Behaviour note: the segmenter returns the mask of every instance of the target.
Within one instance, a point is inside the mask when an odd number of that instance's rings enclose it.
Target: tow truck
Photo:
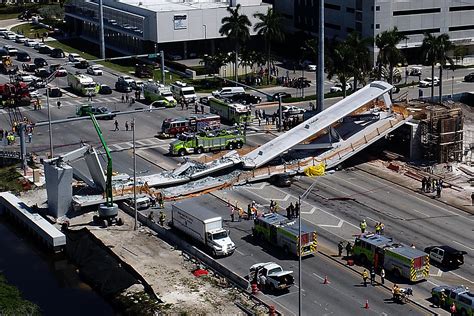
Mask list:
[[[223,129],[224,130],[212,131],[202,131],[198,133],[184,133],[179,135],[178,139],[169,144],[169,154],[183,156],[186,154],[194,153],[199,154],[206,152],[228,149],[228,150],[232,150],[235,148],[242,148],[243,144],[245,144],[246,140],[245,136],[240,129],[231,129],[227,130]]]
[[[422,251],[400,243],[394,242],[393,239],[382,235],[371,233],[367,233],[356,237],[353,249],[353,253],[356,259],[364,265],[373,266],[378,271],[383,267],[387,272],[391,272],[394,276],[398,278],[402,277],[407,279],[412,282],[415,282],[429,278],[430,266],[429,255]]]
[[[277,213],[268,213],[258,217],[254,221],[254,226],[252,229],[252,233],[255,238],[266,241],[269,244],[282,248],[286,254],[291,254],[298,257],[300,253],[298,249],[299,239],[299,227],[296,220],[291,220]],[[306,225],[302,225],[301,229],[301,256],[304,257],[316,253],[317,249],[317,234],[315,230]]]

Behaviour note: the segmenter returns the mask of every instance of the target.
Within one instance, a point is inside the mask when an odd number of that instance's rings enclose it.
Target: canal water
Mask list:
[[[76,271],[76,267],[63,258],[53,258],[47,255],[26,237],[21,234],[21,229],[13,225],[0,216],[0,270],[9,283],[17,287],[22,292],[22,297],[38,305],[43,315],[115,315],[113,308],[100,296],[96,293],[86,284],[81,281]]]

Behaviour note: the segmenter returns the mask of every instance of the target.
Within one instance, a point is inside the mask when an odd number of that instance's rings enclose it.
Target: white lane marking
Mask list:
[[[234,250],[241,255],[244,256],[246,255],[240,251],[238,249]]]
[[[313,275],[322,280],[324,280],[324,278],[323,277],[318,275],[319,274],[313,273],[312,272]]]
[[[309,211],[301,211],[302,214],[313,214],[317,208],[318,210],[319,208],[313,206],[311,210]]]
[[[340,192],[344,194],[345,195],[350,196],[351,194],[344,191],[340,189],[334,187],[326,183],[322,183],[322,185],[323,185],[330,188],[335,191],[338,192]]]
[[[432,276],[437,277],[441,277],[443,272],[441,269],[438,269],[438,272],[435,274],[430,273],[429,275]]]
[[[466,248],[472,251],[474,251],[474,248],[469,247],[461,243],[454,240],[453,241],[453,242]]]
[[[456,276],[457,277],[462,279],[472,284],[474,284],[474,282],[454,272],[450,271],[448,272]]]
[[[429,217],[431,216],[429,215],[428,215],[422,212],[415,209],[413,209],[413,211],[418,213],[424,216]]]
[[[430,202],[424,199],[419,197],[415,194],[411,194],[410,196],[424,203],[436,208],[440,209],[441,211],[446,212],[450,214],[455,215],[464,219],[474,222],[474,219],[471,219],[455,212],[447,210],[443,207]],[[376,177],[371,178],[362,174],[363,173],[359,173],[359,175],[371,181],[377,182],[381,184],[381,185],[388,185],[374,178]],[[398,189],[395,185],[391,187],[392,189],[397,191],[402,194],[405,195],[407,194],[407,191],[411,191],[409,189],[405,188],[404,187],[405,191]]]
[[[432,280],[427,280],[426,282],[431,284],[435,286],[440,286],[436,283],[431,281]]]
[[[376,223],[378,223],[378,220],[376,220],[368,216],[364,216],[367,218]]]
[[[256,190],[261,190],[267,186],[268,184],[265,182],[257,186],[258,185],[254,185],[247,187],[247,189]]]
[[[341,218],[339,222],[337,225],[321,224],[317,226],[321,227],[337,228],[341,228],[344,222]]]

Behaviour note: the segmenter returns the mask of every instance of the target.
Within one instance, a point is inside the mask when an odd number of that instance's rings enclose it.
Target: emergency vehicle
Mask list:
[[[165,86],[165,85],[154,82],[146,82],[143,86],[143,91],[145,99],[149,102],[153,102],[159,100],[163,100],[166,107],[175,107],[177,102],[174,98],[169,86]]]
[[[422,251],[400,243],[394,242],[393,239],[385,236],[371,233],[367,233],[356,237],[353,249],[353,253],[356,259],[364,265],[374,266],[377,271],[383,267],[385,271],[393,273],[395,277],[402,277],[414,282],[426,279],[429,277],[430,268],[429,255]]]
[[[186,101],[191,103],[196,101],[197,100],[197,96],[194,87],[190,86],[185,83],[180,81],[176,81],[170,85],[170,89],[175,99],[179,99],[183,98]]]
[[[298,236],[299,232],[299,227],[298,222],[294,219],[291,220],[277,213],[268,213],[257,217],[254,221],[254,226],[252,229],[253,236],[270,244],[281,248],[288,254],[299,256],[299,252],[298,248],[299,240]],[[303,224],[301,228],[301,237],[302,241],[301,246],[301,255],[304,257],[316,253],[317,249],[317,235],[316,231],[308,226]]]
[[[218,99],[211,97],[209,101],[210,112],[218,115],[224,120],[233,124],[239,124],[251,121],[251,111],[249,107],[245,105],[236,103],[229,103],[223,100]]]
[[[99,92],[100,88],[100,84],[96,83],[92,78],[83,74],[78,74],[68,73],[67,78],[68,85],[76,92],[84,96],[95,95]]]
[[[218,115],[206,114],[199,114],[188,117],[172,118],[165,119],[162,124],[161,131],[158,136],[165,137],[174,137],[178,134],[186,132],[196,132],[202,130],[212,130],[220,128],[220,118]]]

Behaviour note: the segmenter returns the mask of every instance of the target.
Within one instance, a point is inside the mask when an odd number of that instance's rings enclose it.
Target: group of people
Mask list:
[[[125,125],[125,130],[128,131],[133,131],[134,129],[134,123],[133,121],[129,124],[127,120],[124,125]],[[119,125],[119,124],[118,120],[115,120],[114,123],[114,131],[118,131],[120,130]]]
[[[383,235],[385,226],[384,223],[380,222],[377,222],[375,226],[375,233],[381,235]],[[365,232],[367,228],[367,223],[365,219],[364,219],[360,222],[359,226],[362,234],[365,233]]]
[[[421,187],[422,192],[427,193],[432,193],[436,191],[438,199],[441,195],[442,187],[443,183],[443,179],[438,179],[440,180],[435,179],[430,177],[423,177],[422,181],[422,189]]]
[[[32,138],[33,128],[33,122],[29,121],[25,116],[22,121],[13,121],[12,127],[11,131],[0,129],[0,140],[8,145],[14,145],[16,140],[16,138],[19,134],[19,128],[20,124],[26,124],[25,132],[27,137],[28,137],[26,141],[31,142]]]
[[[293,203],[289,203],[291,204],[286,208],[287,216],[288,219],[298,218],[300,213],[300,205],[297,201],[294,206]]]
[[[129,103],[127,104],[131,105],[135,103],[135,100],[139,100],[140,96],[140,91],[134,91],[135,97],[130,97],[128,93],[124,94],[122,94],[121,98],[121,102],[124,103]]]
[[[375,277],[376,279],[376,273],[374,267],[371,267],[370,272],[370,284],[373,286],[375,286],[375,281],[376,283]],[[364,268],[362,275],[364,286],[367,287],[367,281],[369,277],[369,272],[365,269]],[[381,284],[384,284],[385,276],[385,270],[382,268],[380,271]]]
[[[349,257],[351,256],[352,252],[352,244],[349,242],[348,241],[345,247],[346,251],[346,256]],[[344,247],[344,245],[345,241],[340,241],[338,244],[338,254],[341,258]]]

